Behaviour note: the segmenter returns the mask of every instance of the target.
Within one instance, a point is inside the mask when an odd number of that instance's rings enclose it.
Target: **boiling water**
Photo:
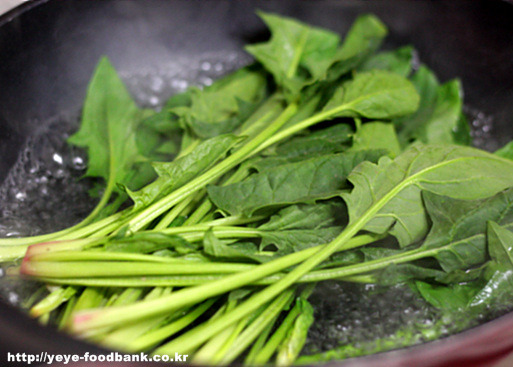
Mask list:
[[[74,114],[63,115],[45,123],[42,128],[27,140],[16,162],[0,187],[0,237],[18,237],[42,234],[71,226],[87,215],[96,204],[90,197],[87,192],[92,186],[92,179],[81,179],[86,167],[86,156],[84,152],[67,144],[66,139],[76,130],[79,120],[79,111]],[[347,343],[356,344],[393,335],[399,329],[421,334],[423,329],[437,322],[440,317],[438,312],[404,286],[390,287],[379,287],[330,282],[326,282],[317,286],[311,300],[314,305],[316,321],[311,328],[305,351],[309,353],[330,349]],[[158,71],[147,70],[137,75],[122,75],[128,87],[140,105],[157,109],[161,107],[167,98],[175,93],[182,92],[190,85],[208,86],[216,78],[247,63],[248,58],[239,54],[218,55],[212,54],[194,62],[184,60],[185,65]],[[469,108],[467,112],[473,127],[473,136],[477,145],[489,149],[495,149],[491,137],[493,133],[493,119]],[[3,277],[0,289],[2,298],[16,305],[34,291],[35,284]],[[457,330],[446,329],[447,334]],[[0,268],[0,277],[5,273]]]

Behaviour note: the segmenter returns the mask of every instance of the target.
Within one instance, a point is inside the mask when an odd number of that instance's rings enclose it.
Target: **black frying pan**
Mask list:
[[[84,98],[87,83],[100,56],[107,55],[124,77],[165,70],[170,76],[191,75],[191,67],[198,67],[198,60],[229,54],[232,65],[249,61],[242,49],[243,44],[266,37],[263,26],[254,14],[256,8],[288,15],[344,34],[358,13],[374,12],[391,28],[386,48],[412,43],[418,49],[421,60],[435,70],[442,81],[456,77],[462,78],[466,104],[492,118],[492,129],[485,134],[483,144],[492,149],[513,138],[513,6],[509,2],[488,0],[448,1],[398,1],[330,0],[304,1],[294,0],[242,1],[220,0],[215,1],[161,0],[53,0],[35,0],[19,7],[0,17],[0,183],[4,178],[17,157],[24,141],[42,124],[65,112],[78,112]],[[513,313],[464,333],[443,340],[408,349],[336,364],[346,366],[477,366],[513,348]],[[4,301],[0,302],[0,365],[7,365],[6,352],[47,353],[67,353],[100,352],[98,348],[82,343],[48,328],[41,327]]]

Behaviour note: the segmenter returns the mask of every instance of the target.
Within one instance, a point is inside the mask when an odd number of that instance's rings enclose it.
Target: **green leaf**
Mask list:
[[[186,183],[203,172],[224,156],[234,145],[241,141],[240,137],[229,135],[221,135],[207,140],[201,143],[190,153],[177,159],[172,162],[154,162],[153,166],[159,177],[154,181],[140,190],[135,192],[128,190],[128,194],[134,202],[136,211],[137,210],[148,205]]]
[[[343,45],[338,49],[329,72],[329,79],[333,80],[337,79],[343,75],[356,68],[378,49],[388,32],[387,27],[375,16],[371,14],[365,14],[359,16],[352,25],[344,40]]]
[[[272,147],[263,153],[268,156],[263,158],[259,157],[245,163],[248,167],[257,171],[262,172],[271,168],[282,165],[307,160],[314,157],[343,152],[347,150],[352,134],[352,129],[349,125],[343,124],[337,124],[328,128],[313,132],[305,136],[296,137],[276,147]]]
[[[400,264],[396,265],[392,264],[376,274],[377,281],[379,284],[392,286],[412,280],[427,279],[435,279],[446,274],[443,271],[435,269],[420,266],[408,263],[404,264]]]
[[[174,101],[173,106],[169,111],[179,117],[181,123],[189,128],[197,136],[204,139],[231,132],[244,122],[247,117],[253,112],[266,94],[266,80],[264,74],[259,70],[253,67],[248,67],[239,70],[217,81],[210,86],[203,89],[193,87],[188,90],[187,98],[189,99],[187,106],[177,104],[182,101]]]
[[[259,227],[257,235],[261,238],[259,246],[251,242],[243,242],[224,241],[216,238],[214,233],[206,234],[204,238],[204,250],[207,255],[218,258],[236,260],[252,260],[260,263],[267,262],[281,256],[308,248],[327,243],[334,239],[341,231],[342,227],[328,227],[326,228],[311,229],[261,230]]]
[[[462,110],[455,128],[453,132],[453,139],[455,144],[462,145],[471,146],[473,141],[471,134],[471,128],[468,119],[463,110]]]
[[[473,309],[477,313],[481,313],[491,306],[497,312],[505,311],[510,309],[511,301],[513,294],[513,272],[510,268],[509,270],[501,270],[495,271],[486,284],[469,302],[469,307]]]
[[[320,155],[340,152],[348,148],[346,144],[350,141],[353,133],[352,128],[346,124],[337,124],[327,128],[312,132],[305,136],[296,137],[284,143],[279,145],[274,149],[274,153],[278,156],[290,158],[297,157],[311,157],[315,155]]]
[[[436,78],[432,72],[425,67],[421,67],[411,79],[421,97],[419,108],[417,112],[411,116],[402,119],[396,122],[399,128],[399,139],[404,146],[414,140],[419,140],[424,143],[439,144],[448,144],[461,143],[467,145],[470,140],[470,129],[462,111],[463,104],[462,97],[461,83],[457,80],[450,81],[442,85],[438,85]]]
[[[377,160],[381,155],[381,151],[358,151],[360,152],[345,153],[322,156],[295,163],[281,165],[252,176],[241,182],[225,186],[208,186],[208,193],[211,200],[218,208],[233,215],[251,216],[260,211],[296,203],[314,203],[315,201],[340,195],[341,191],[348,188],[346,178],[354,167],[365,160]]]
[[[494,152],[494,154],[507,159],[513,160],[513,141],[511,141],[499,149]]]
[[[442,302],[449,302],[458,301],[459,308],[465,308],[476,314],[480,314],[487,308],[492,306],[497,311],[502,309],[506,310],[509,306],[511,298],[513,295],[513,252],[511,244],[513,239],[513,233],[509,230],[501,226],[491,220],[488,224],[488,245],[490,256],[492,260],[487,266],[489,275],[478,268],[480,277],[477,281],[464,284],[457,284],[450,287],[437,287],[436,289],[440,296],[437,300],[440,304],[440,307],[447,306]],[[458,299],[458,292],[461,296]],[[501,215],[499,219],[503,220]],[[508,213],[510,217],[512,213]],[[462,307],[461,303],[465,303]],[[431,303],[434,303],[427,298]],[[433,296],[428,294],[429,297]]]
[[[324,202],[319,202],[313,205],[301,204],[287,206],[274,215],[270,217],[269,221],[258,228],[261,230],[271,231],[276,230],[303,229],[317,229],[342,224],[347,222],[347,213],[344,203],[339,200],[331,200]]]
[[[168,249],[173,249],[178,252],[183,254],[195,251],[196,247],[191,244],[180,236],[163,234],[161,233],[136,233],[128,237],[118,238],[114,238],[108,241],[104,246],[105,251],[114,252],[141,253],[152,253],[159,250]]]
[[[397,238],[402,247],[420,240],[428,231],[428,222],[421,195],[421,189],[441,195],[467,200],[487,198],[511,186],[513,179],[513,163],[483,151],[468,147],[427,145],[414,145],[394,160],[387,157],[381,158],[377,164],[365,162],[356,167],[350,175],[348,180],[355,186],[351,193],[341,195],[348,206],[350,223],[358,221],[365,215],[366,222],[361,228],[377,234],[388,232]]]
[[[258,12],[259,15],[269,28],[271,32],[271,39],[267,42],[254,45],[246,46],[246,50],[258,60],[273,76],[276,83],[284,88],[287,94],[293,96],[297,95],[302,88],[324,78],[335,54],[340,40],[336,34],[326,30],[310,26],[293,19],[268,13]]]
[[[148,160],[162,160],[169,159],[178,153],[183,132],[177,117],[166,109],[159,112],[147,111],[147,117],[142,120],[137,129],[136,142],[140,153]]]
[[[429,69],[422,65],[411,78],[411,81],[415,87],[420,97],[419,106],[416,112],[409,116],[394,120],[398,130],[398,136],[402,146],[405,147],[413,141],[418,139],[425,124],[431,118],[436,102],[439,83],[434,73]]]
[[[415,284],[417,289],[423,298],[435,307],[442,310],[455,311],[461,311],[466,309],[470,301],[480,290],[481,284],[476,282],[462,285],[458,284],[449,287],[433,285],[425,282],[417,281]]]
[[[271,260],[274,254],[272,253],[261,253],[256,245],[250,242],[247,242],[231,244],[229,242],[220,240],[221,239],[216,238],[212,230],[208,230],[205,234],[203,242],[204,248],[204,252],[208,255],[216,258],[238,260],[250,260],[262,263]]]
[[[103,57],[97,66],[88,88],[82,114],[82,120],[80,129],[68,139],[69,143],[88,149],[88,166],[85,177],[102,177],[114,191],[119,191],[114,183],[122,184],[137,189],[153,177],[153,172],[144,169],[140,163],[141,157],[136,142],[136,130],[143,113],[138,109],[123,83],[107,58]],[[148,172],[152,173],[149,177]]]
[[[387,151],[391,157],[394,157],[401,153],[401,149],[393,123],[376,122],[364,123],[358,131],[353,135],[353,144],[350,151],[374,149],[381,149]]]
[[[404,46],[393,51],[383,52],[373,55],[358,68],[359,71],[368,71],[376,69],[390,71],[405,77],[409,76],[412,70],[412,62],[414,51],[413,46]]]
[[[411,82],[404,78],[396,74],[380,70],[377,70],[369,72],[357,73],[352,80],[345,83],[335,91],[334,95],[324,108],[323,111],[327,111],[335,109],[341,111],[332,115],[331,118],[338,117],[363,117],[375,119],[390,119],[401,116],[411,114],[417,110],[419,102],[419,96]]]
[[[260,233],[262,240],[259,248],[262,250],[268,249],[271,245],[277,248],[277,254],[284,255],[319,245],[326,244],[333,240],[336,236],[340,234],[342,227],[327,227],[329,228],[311,229],[277,230],[275,231],[263,231]]]
[[[437,91],[437,97],[433,113],[428,121],[425,122],[423,130],[419,137],[420,140],[426,143],[433,143],[440,144],[444,143],[449,144],[454,143],[454,132],[457,128],[462,110],[462,97],[461,84],[457,79],[446,83],[440,86]]]
[[[484,278],[484,275],[488,269],[488,263],[485,263],[477,267],[474,267],[470,269],[460,269],[452,271],[436,277],[436,281],[443,284],[451,284],[466,283],[482,279]]]
[[[492,221],[488,222],[488,250],[491,258],[499,267],[510,270],[513,270],[513,233],[509,230]]]
[[[422,246],[427,249],[442,248],[436,257],[443,269],[449,273],[459,269],[466,269],[471,266],[481,264],[487,260],[486,235],[488,221],[498,221],[504,225],[513,225],[513,190],[509,189],[490,198],[479,200],[459,200],[424,192],[423,197],[426,208],[432,222],[432,227]]]

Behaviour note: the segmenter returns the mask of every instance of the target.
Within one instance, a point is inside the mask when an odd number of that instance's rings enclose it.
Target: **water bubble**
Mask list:
[[[149,101],[150,105],[154,106],[154,107],[158,105],[159,103],[159,98],[155,96],[151,96],[149,99]]]
[[[206,71],[207,71],[211,70],[212,66],[210,62],[204,61],[206,62],[202,62],[200,68],[201,66],[201,70]]]
[[[207,77],[204,77],[199,80],[202,85],[209,86],[213,83],[213,80],[211,78]]]
[[[151,88],[154,92],[158,92],[161,91],[164,85],[164,80],[160,77],[158,76],[154,76],[151,80]]]
[[[86,168],[85,160],[81,157],[80,156],[76,156],[72,158],[72,167],[77,170],[82,170]]]
[[[178,79],[176,79],[172,81],[171,86],[179,91],[184,91],[188,86],[188,85],[187,81]]]
[[[8,301],[13,305],[14,305],[18,304],[19,300],[19,295],[17,293],[13,292],[9,292],[8,297]]]
[[[65,170],[61,169],[59,169],[54,172],[54,177],[59,178],[63,178],[67,175],[66,174]]]
[[[63,160],[62,156],[57,153],[54,153],[52,157],[54,161],[58,164],[63,164]]]

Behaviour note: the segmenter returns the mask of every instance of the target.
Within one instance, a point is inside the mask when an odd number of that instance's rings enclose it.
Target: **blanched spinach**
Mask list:
[[[471,142],[468,124],[464,115],[461,86],[457,79],[440,85],[434,73],[424,65],[414,71],[415,50],[410,46],[376,54],[388,30],[373,14],[358,17],[343,41],[338,34],[274,14],[260,12],[260,16],[270,29],[270,41],[246,47],[257,62],[225,76],[204,89],[193,87],[170,98],[160,112],[139,109],[106,57],[101,60],[89,85],[80,129],[69,142],[89,150],[88,176],[102,178],[106,184],[100,204],[83,223],[64,231],[26,239],[1,239],[0,258],[7,260],[25,256],[18,273],[57,287],[31,309],[33,314],[52,320],[83,337],[132,352],[149,351],[156,354],[189,353],[193,360],[215,365],[239,360],[251,364],[274,362],[285,366],[296,362],[316,313],[307,299],[316,283],[328,279],[344,282],[374,283],[387,286],[405,283],[447,317],[420,336],[403,330],[370,346],[376,352],[441,336],[451,315],[463,311],[472,321],[488,308],[506,307],[513,290],[513,164],[511,143],[493,154],[465,146]],[[350,345],[297,360],[304,363],[364,354],[363,348]]]

